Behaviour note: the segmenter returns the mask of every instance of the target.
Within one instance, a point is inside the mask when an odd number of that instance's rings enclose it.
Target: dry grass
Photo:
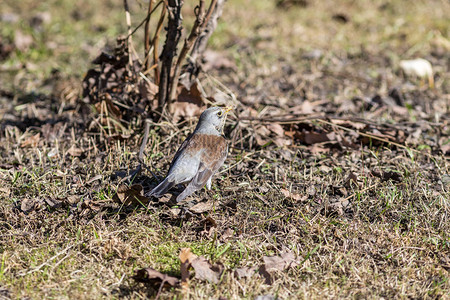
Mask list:
[[[369,119],[374,122],[402,125],[407,134],[422,128],[416,143],[410,143],[419,153],[385,144],[363,143],[353,148],[333,144],[318,154],[312,151],[313,146],[295,142],[292,146],[277,147],[274,143],[262,147],[245,135],[258,133],[259,122],[238,122],[236,117],[231,118],[226,133],[238,141],[231,151],[223,173],[216,177],[212,191],[198,193],[194,203],[213,203],[212,208],[202,213],[191,213],[186,208],[151,202],[147,208],[119,206],[112,200],[123,173],[138,166],[136,158],[141,131],[134,127],[130,139],[106,140],[87,127],[94,114],[83,104],[64,105],[50,98],[44,79],[47,73],[31,69],[1,75],[15,80],[10,83],[13,97],[1,95],[0,169],[0,298],[43,298],[72,299],[123,298],[138,299],[155,296],[158,291],[130,278],[138,268],[149,267],[174,276],[180,276],[179,250],[185,246],[215,262],[222,262],[226,269],[219,285],[193,279],[186,290],[175,288],[163,290],[160,298],[220,299],[253,299],[259,295],[272,295],[284,299],[307,298],[407,298],[449,299],[450,244],[449,163],[447,157],[439,151],[438,139],[449,137],[449,87],[448,52],[442,52],[441,38],[448,39],[450,28],[444,14],[450,10],[447,1],[415,1],[407,6],[401,1],[346,1],[338,6],[332,1],[319,1],[304,8],[276,9],[273,1],[229,1],[224,12],[224,21],[211,41],[211,47],[236,61],[236,70],[211,70],[212,74],[236,93],[244,104],[236,111],[242,116],[251,108],[263,116],[272,110],[281,112],[307,101],[326,100],[327,104],[319,107],[323,113]],[[90,32],[85,26],[94,19],[108,28],[85,38],[75,36],[67,42],[74,58],[64,60],[65,51],[13,54],[4,65],[23,60],[41,66],[54,54],[51,66],[61,64],[64,74],[80,76],[79,57],[86,65],[100,47],[115,39],[116,32],[101,9],[79,9],[84,18],[66,23],[67,31],[57,32],[60,8],[48,4],[54,18],[43,30],[53,34],[40,42],[59,41],[74,31]],[[153,127],[145,161],[162,176],[177,146],[192,129],[191,122],[181,129],[166,123]],[[299,266],[275,273],[273,284],[266,284],[261,275],[239,280],[232,270],[261,265],[264,256],[278,255],[287,248],[298,257]],[[413,80],[407,82],[395,68],[399,59],[423,56],[435,65],[436,90],[430,92]],[[402,115],[387,109],[381,113],[356,108],[341,110],[352,99],[388,95],[394,86],[402,89],[407,113]],[[147,189],[156,183],[147,172],[135,179]],[[96,49],[88,60],[76,43],[84,43]],[[17,1],[6,6],[11,11],[25,10]],[[343,14],[349,21],[341,24],[332,17],[337,14]],[[309,125],[322,130],[328,129],[324,124],[312,121]],[[318,58],[310,59],[311,51],[320,51]],[[7,23],[1,33],[14,30]],[[347,180],[352,173],[355,182]]]

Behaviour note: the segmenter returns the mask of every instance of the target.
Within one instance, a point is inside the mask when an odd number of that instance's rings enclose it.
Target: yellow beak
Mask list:
[[[225,113],[227,113],[233,109],[233,105],[232,107],[231,105],[224,108],[225,109]]]

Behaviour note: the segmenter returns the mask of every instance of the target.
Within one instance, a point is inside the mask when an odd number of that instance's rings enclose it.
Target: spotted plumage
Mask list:
[[[206,185],[209,190],[211,186],[211,178],[223,164],[226,158],[228,149],[228,144],[222,133],[227,114],[231,109],[230,107],[226,108],[213,107],[206,110],[201,114],[200,119],[194,131],[182,144],[176,153],[173,159],[166,177],[162,182],[146,195],[151,196],[159,197],[166,193],[172,186],[182,183],[189,182],[188,186],[177,198],[177,202],[181,201]]]

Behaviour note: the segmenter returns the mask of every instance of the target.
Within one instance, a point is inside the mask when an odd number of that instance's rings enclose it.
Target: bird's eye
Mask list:
[[[224,112],[220,111],[218,113],[217,111],[217,116],[220,117],[224,114],[222,113]]]

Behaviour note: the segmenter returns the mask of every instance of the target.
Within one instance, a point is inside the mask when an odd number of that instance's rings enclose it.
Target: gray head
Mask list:
[[[233,108],[229,106],[224,108],[218,107],[211,107],[205,110],[201,115],[198,123],[196,128],[196,132],[198,133],[211,134],[220,135],[222,134],[228,112]]]

